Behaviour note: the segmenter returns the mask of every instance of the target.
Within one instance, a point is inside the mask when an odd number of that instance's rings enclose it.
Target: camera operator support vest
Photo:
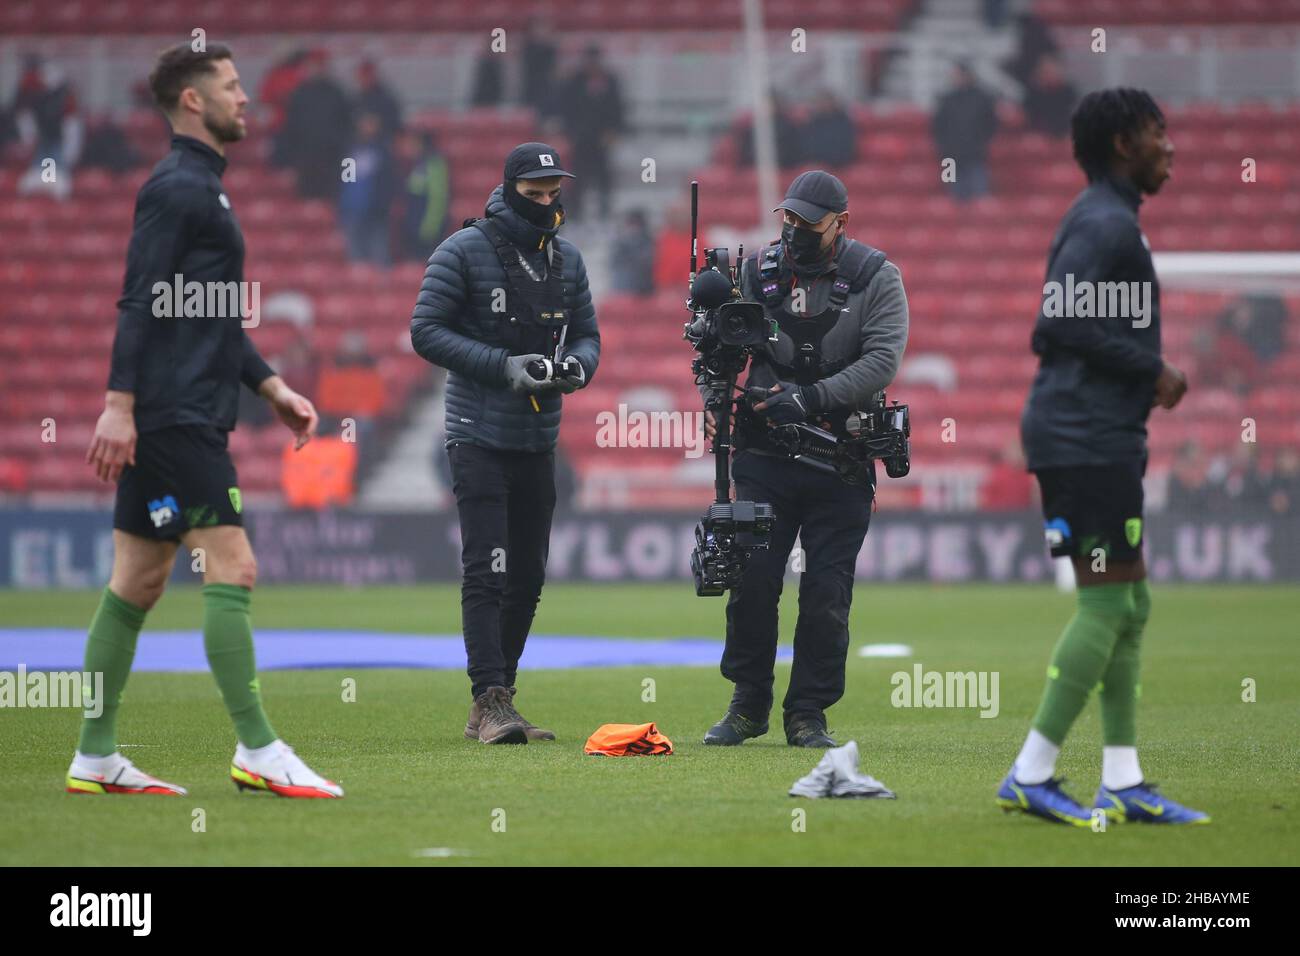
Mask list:
[[[791,310],[794,272],[784,257],[779,240],[743,262],[742,291],[745,297],[762,302],[769,316],[778,320],[778,342],[768,342],[752,359],[748,384],[769,387],[779,381],[791,381],[805,387],[834,375],[856,360],[862,317],[851,315],[845,307],[851,294],[864,290],[886,262],[886,253],[850,238],[841,253],[824,308],[815,314],[800,314]],[[824,339],[842,322],[852,333],[853,349],[838,349],[831,355],[823,347]],[[757,417],[745,413],[746,427],[740,428],[740,446],[761,447],[762,432],[753,427]],[[826,418],[837,435],[844,435],[844,416],[853,409],[829,406],[817,416]]]

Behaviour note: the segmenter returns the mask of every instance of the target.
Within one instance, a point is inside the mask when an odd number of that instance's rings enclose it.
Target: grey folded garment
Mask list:
[[[810,773],[796,782],[788,793],[792,796],[816,798],[828,797],[843,798],[896,798],[896,794],[874,778],[858,771],[859,754],[856,742],[851,741],[840,747],[828,749],[819,763]]]

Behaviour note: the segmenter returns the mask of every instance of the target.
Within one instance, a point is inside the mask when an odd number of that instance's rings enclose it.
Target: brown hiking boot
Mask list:
[[[465,738],[479,740],[479,729],[482,716],[482,709],[476,700],[470,709],[464,732]],[[518,714],[525,726],[525,732],[529,740],[556,740],[555,735],[552,731],[537,727]],[[517,694],[517,688],[512,686],[509,690],[512,698]]]
[[[519,715],[525,726],[526,733],[529,740],[546,741],[555,740],[556,736],[552,731],[537,727],[521,715]],[[509,690],[512,698],[517,694],[517,688],[512,686]]]
[[[479,740],[479,728],[482,716],[482,709],[476,699],[470,709],[464,731],[464,736],[468,739],[475,740]]]
[[[489,744],[526,744],[528,740],[526,723],[514,709],[509,692],[504,686],[489,687],[473,702],[479,714],[478,738],[481,742]]]

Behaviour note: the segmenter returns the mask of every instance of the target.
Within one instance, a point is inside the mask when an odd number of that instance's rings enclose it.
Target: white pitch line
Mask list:
[[[447,847],[432,847],[414,850],[412,855],[416,857],[431,858],[445,858],[463,856],[472,856],[471,851],[462,849]]]
[[[892,644],[868,644],[861,647],[856,655],[863,658],[900,658],[913,656],[913,649],[908,645],[896,643]]]

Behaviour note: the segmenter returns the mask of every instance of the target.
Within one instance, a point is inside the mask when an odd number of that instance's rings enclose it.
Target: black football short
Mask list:
[[[234,466],[228,450],[226,432],[211,426],[184,425],[138,434],[134,465],[125,467],[118,484],[114,515],[114,528],[139,536],[160,539],[175,539],[190,529],[221,525],[242,526],[242,499]]]
[[[1104,465],[1041,469],[1035,472],[1041,491],[1046,536],[1051,555],[1092,559],[1099,548],[1111,561],[1135,561],[1141,557],[1144,497],[1142,479],[1146,469],[1146,459]]]

